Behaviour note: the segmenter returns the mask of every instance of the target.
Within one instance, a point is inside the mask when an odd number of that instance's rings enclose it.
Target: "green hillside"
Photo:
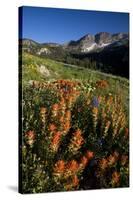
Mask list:
[[[40,58],[36,56],[31,55],[27,53],[23,53],[22,66],[23,64],[23,77],[25,81],[36,79],[34,80],[43,80],[58,79],[62,78],[63,79],[78,79],[82,81],[87,80],[91,81],[95,81],[99,79],[106,79],[109,81],[114,81],[118,83],[118,82],[128,87],[129,83],[128,79],[116,76],[111,75],[97,71],[95,71],[81,67],[76,66],[58,62],[50,59],[44,58]],[[40,73],[38,69],[36,69],[42,66],[43,66],[48,70],[50,74],[48,75],[44,73]]]
[[[115,94],[119,94],[123,97],[122,98],[127,108],[128,101],[129,87],[129,80],[125,78],[108,74],[93,70],[87,69],[82,67],[78,67],[78,66],[61,63],[47,58],[40,58],[36,56],[27,53],[23,53],[22,62],[22,80],[24,85],[28,85],[31,80],[41,81],[39,82],[48,81],[52,81],[60,79],[78,80],[85,84],[90,83],[92,84],[100,80],[104,80],[108,81],[109,85],[108,90],[107,88],[105,92]]]

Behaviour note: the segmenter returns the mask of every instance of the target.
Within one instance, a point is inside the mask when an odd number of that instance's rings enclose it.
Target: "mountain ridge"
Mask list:
[[[68,43],[61,44],[53,42],[49,42],[41,43],[37,42],[34,40],[26,38],[22,39],[19,40],[22,41],[22,45],[24,46],[31,47],[39,46],[41,47],[46,46],[57,47],[61,47],[66,50],[69,51],[74,51],[87,52],[91,52],[92,50],[103,49],[111,44],[115,42],[118,42],[122,40],[128,40],[129,38],[129,33],[123,33],[121,32],[112,34],[108,32],[99,32],[94,35],[90,34],[89,33],[85,35],[77,40],[73,40],[66,42]]]
[[[116,42],[123,40],[128,40],[129,38],[129,34],[127,33],[116,33],[112,34],[107,32],[100,32],[94,35],[88,34],[80,38],[79,40],[75,41],[70,41],[67,46],[68,50],[71,48],[71,50],[83,52],[91,52],[92,50],[103,49],[107,46],[108,46],[113,43]]]

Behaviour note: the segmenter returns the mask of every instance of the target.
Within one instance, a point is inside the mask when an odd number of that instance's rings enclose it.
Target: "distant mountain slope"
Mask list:
[[[129,37],[128,33],[120,33],[112,34],[105,32],[101,32],[94,35],[92,35],[88,34],[76,41],[71,41],[63,45],[55,43],[41,43],[41,44],[29,39],[26,39],[20,40],[20,48],[23,52],[27,52],[33,55],[36,55],[43,58],[48,58],[63,62],[65,63],[72,64],[80,66],[91,69],[100,70],[103,72],[110,73],[116,75],[125,77],[129,78]]]
[[[104,50],[99,52],[82,53],[73,53],[72,55],[74,59],[78,59],[81,61],[89,62],[90,59],[92,61],[92,64],[94,60],[96,63],[95,62],[96,69],[100,70],[104,72],[113,74],[129,78],[129,48],[128,44],[119,45],[114,43],[114,44],[109,47],[104,48]]]

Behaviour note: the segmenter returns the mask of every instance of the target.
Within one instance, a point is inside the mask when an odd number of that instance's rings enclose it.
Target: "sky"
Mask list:
[[[129,32],[129,14],[127,13],[112,12],[94,11],[77,10],[65,9],[46,8],[34,7],[23,7],[22,12],[22,19],[20,23],[20,27],[22,24],[22,33],[21,38],[26,38],[34,40],[41,43],[50,42],[63,43],[67,42],[71,40],[77,40],[83,36],[87,34],[95,34],[99,32],[107,32],[112,33],[125,32]]]

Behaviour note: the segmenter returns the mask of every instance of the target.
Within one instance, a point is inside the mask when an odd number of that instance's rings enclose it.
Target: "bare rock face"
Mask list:
[[[111,41],[111,34],[106,32],[101,32],[95,35],[95,42],[98,44],[103,44],[104,42],[104,44],[112,42]]]
[[[92,48],[92,46],[95,46],[95,37],[92,35],[89,34],[85,36],[79,40],[80,45],[80,49],[83,53],[84,51],[84,49]]]
[[[128,38],[128,34],[126,33],[115,33],[117,34],[113,34],[112,37],[112,41],[118,41],[119,40]]]
[[[95,38],[94,35],[88,34],[86,35],[80,39],[79,40],[78,42],[82,43],[84,46],[85,43],[89,45],[90,45],[95,42]]]
[[[86,35],[80,39],[76,41],[71,41],[69,44],[68,42],[67,49],[72,50],[77,50],[81,52],[88,52],[97,50],[102,49],[108,46],[113,44],[115,42],[122,41],[120,40],[128,39],[128,34],[126,33],[121,33],[111,34],[107,32],[100,32],[95,35],[88,34]]]
[[[50,72],[47,68],[46,66],[42,65],[40,66],[38,66],[37,69],[40,73],[46,77],[49,77],[50,76]]]

